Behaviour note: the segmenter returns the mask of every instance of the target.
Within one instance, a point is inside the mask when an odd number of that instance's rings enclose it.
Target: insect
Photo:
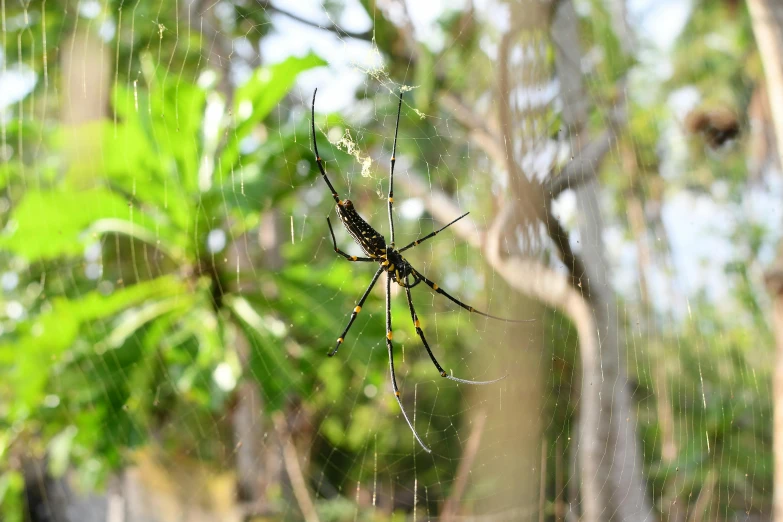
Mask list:
[[[318,152],[314,119],[314,111],[317,89],[315,89],[311,108],[313,146],[319,171],[327,185],[336,204],[336,211],[345,228],[365,253],[366,257],[352,256],[338,248],[334,232],[328,216],[327,221],[335,252],[351,262],[376,262],[379,266],[368,286],[354,308],[347,325],[328,354],[332,357],[339,349],[366,300],[382,273],[386,273],[385,307],[386,311],[386,344],[388,353],[392,388],[402,414],[418,442],[426,452],[432,452],[422,441],[406,413],[401,401],[394,368],[392,320],[390,302],[390,293],[392,281],[405,289],[407,301],[414,327],[430,358],[442,377],[464,384],[483,385],[498,382],[506,377],[485,381],[476,381],[458,378],[448,374],[436,359],[425,337],[411,297],[411,289],[423,282],[435,292],[444,296],[465,310],[490,318],[513,323],[529,321],[507,319],[479,311],[454,297],[418,271],[403,257],[402,253],[425,242],[469,214],[464,214],[437,230],[417,239],[401,248],[396,249],[393,213],[393,186],[397,139],[403,95],[400,91],[391,162],[387,206],[391,240],[388,244],[385,238],[358,214],[352,202],[347,199],[341,199],[326,174],[323,160]]]

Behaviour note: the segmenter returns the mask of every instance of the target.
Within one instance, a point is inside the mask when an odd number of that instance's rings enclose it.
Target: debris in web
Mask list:
[[[344,134],[338,141],[333,143],[338,149],[354,157],[357,162],[361,165],[361,175],[364,177],[371,177],[370,169],[372,164],[372,160],[369,155],[365,155],[359,148],[351,135],[350,130],[346,128]]]

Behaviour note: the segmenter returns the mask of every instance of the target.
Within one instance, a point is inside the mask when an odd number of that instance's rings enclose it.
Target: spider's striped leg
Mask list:
[[[435,283],[430,280],[414,269],[413,272],[414,276],[425,282],[428,286],[438,293],[443,295],[450,300],[462,308],[472,313],[475,313],[490,318],[513,323],[535,322],[535,319],[518,320],[510,319],[492,315],[475,309],[475,308],[466,304],[447,293]]]
[[[430,238],[433,237],[456,222],[465,217],[469,214],[469,211],[439,229],[427,235],[412,242],[399,250],[399,252],[402,252],[418,245]]]
[[[337,340],[335,348],[326,354],[330,357],[334,355],[344,341],[344,339],[352,325],[356,317],[361,310],[362,306],[375,284],[380,275],[383,271],[383,268],[379,268],[366,290],[355,307],[352,313],[348,323],[340,337]]]
[[[426,351],[442,377],[461,383],[467,384],[480,385],[491,384],[506,378],[507,375],[496,379],[485,381],[480,381],[468,380],[455,377],[446,373],[438,362],[430,348],[422,330],[418,317],[413,304],[409,285],[404,288],[405,290],[411,316],[416,331],[425,347]]]
[[[327,221],[332,240],[333,241],[334,251],[342,256],[348,260],[354,262],[363,262],[374,261],[374,259],[367,257],[359,257],[350,255],[341,250],[337,246],[336,239],[333,230],[329,217],[326,217]]]
[[[393,145],[393,150],[391,160],[390,177],[390,181],[388,197],[388,214],[390,227],[391,241],[391,247],[394,248],[395,242],[395,236],[393,216],[393,182],[394,170],[396,159],[396,154],[397,138],[400,118],[402,99],[402,91],[400,91],[398,107],[398,111],[395,129],[395,135]]]
[[[386,341],[389,358],[392,385],[395,396],[401,411],[414,436],[424,450],[431,454],[431,450],[423,442],[417,433],[412,423],[408,417],[403,407],[400,397],[400,393],[397,385],[394,364],[393,355],[392,332],[390,291],[391,277],[387,271],[386,282]]]
[[[323,161],[318,151],[317,146],[314,117],[314,110],[317,87],[314,91],[311,110],[311,119],[312,135],[314,150],[318,167],[323,178],[331,191],[331,194],[335,202],[339,203],[340,199],[336,191],[332,185],[326,173],[323,165]]]

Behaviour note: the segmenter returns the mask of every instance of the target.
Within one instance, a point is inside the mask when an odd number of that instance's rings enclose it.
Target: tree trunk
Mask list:
[[[578,207],[581,257],[585,270],[584,278],[589,283],[590,293],[585,296],[591,306],[598,342],[597,359],[589,359],[582,355],[583,364],[579,438],[583,512],[583,520],[590,522],[601,520],[652,521],[652,507],[647,497],[637,439],[637,427],[623,357],[615,297],[612,290],[603,244],[604,227],[598,199],[599,185],[594,176],[576,189]],[[564,1],[558,10],[552,29],[556,43],[556,68],[562,90],[563,119],[572,137],[573,147],[578,151],[582,149],[587,119],[586,95],[579,66],[581,60],[575,12],[571,1]]]
[[[780,160],[779,164],[783,166],[783,4],[766,0],[748,0],[748,6],[751,16],[753,30],[761,57],[766,79],[766,86],[769,98]],[[767,285],[773,300],[773,314],[772,318],[776,341],[776,359],[773,378],[773,444],[774,464],[773,487],[773,519],[777,521],[783,520],[783,251],[779,251],[777,259],[766,275]]]

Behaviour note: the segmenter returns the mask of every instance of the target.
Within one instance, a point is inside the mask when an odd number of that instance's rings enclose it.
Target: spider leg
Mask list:
[[[350,255],[341,250],[337,247],[336,240],[331,223],[329,217],[326,217],[327,221],[332,240],[333,241],[334,251],[342,256],[348,260],[354,262],[363,262],[374,261],[374,259],[367,257],[359,257]]]
[[[499,381],[505,379],[507,375],[493,380],[481,381],[468,380],[455,377],[446,373],[439,363],[431,350],[425,337],[412,301],[410,287],[406,286],[405,290],[411,316],[416,332],[419,336],[429,356],[442,377],[446,378],[453,381],[466,384],[481,385],[491,384]]]
[[[356,317],[361,310],[362,306],[383,270],[384,269],[380,267],[373,277],[369,285],[355,307],[352,313],[348,323],[340,337],[337,339],[336,346],[327,354],[330,358],[336,353],[340,346],[344,341],[344,339],[352,325]]]
[[[338,203],[341,201],[336,191],[330,181],[326,173],[323,165],[323,161],[318,151],[317,146],[314,118],[314,110],[317,87],[314,91],[311,110],[311,117],[312,135],[314,150],[318,167],[323,178],[331,191],[333,199]]]
[[[400,397],[400,393],[397,385],[395,373],[393,355],[392,332],[390,291],[391,277],[387,272],[386,283],[386,341],[389,359],[392,387],[397,401],[401,411],[414,436],[425,451],[431,454],[432,450],[425,445],[417,433],[412,423],[408,417],[403,407]]]
[[[417,286],[417,285],[421,283],[421,280],[415,277],[414,278],[414,283],[412,284],[409,283],[408,279],[409,275],[405,277],[405,282],[403,283],[398,283],[404,288],[413,288]]]
[[[475,308],[466,304],[447,293],[435,283],[428,279],[413,268],[413,275],[425,282],[428,286],[438,293],[443,295],[450,300],[462,308],[472,313],[475,313],[486,317],[507,322],[515,323],[534,322],[535,319],[518,320],[510,319],[492,315],[475,309]]]
[[[403,94],[401,89],[399,97],[398,111],[395,129],[395,135],[393,145],[393,150],[391,159],[390,178],[390,182],[388,196],[388,214],[390,226],[391,240],[391,247],[394,248],[395,242],[395,236],[393,216],[393,178],[396,159],[396,154],[397,138],[400,118],[402,99]]]
[[[465,217],[469,214],[469,212],[460,216],[446,225],[435,231],[425,236],[418,239],[398,250],[402,252],[418,245],[430,238],[433,237],[456,222]]]

